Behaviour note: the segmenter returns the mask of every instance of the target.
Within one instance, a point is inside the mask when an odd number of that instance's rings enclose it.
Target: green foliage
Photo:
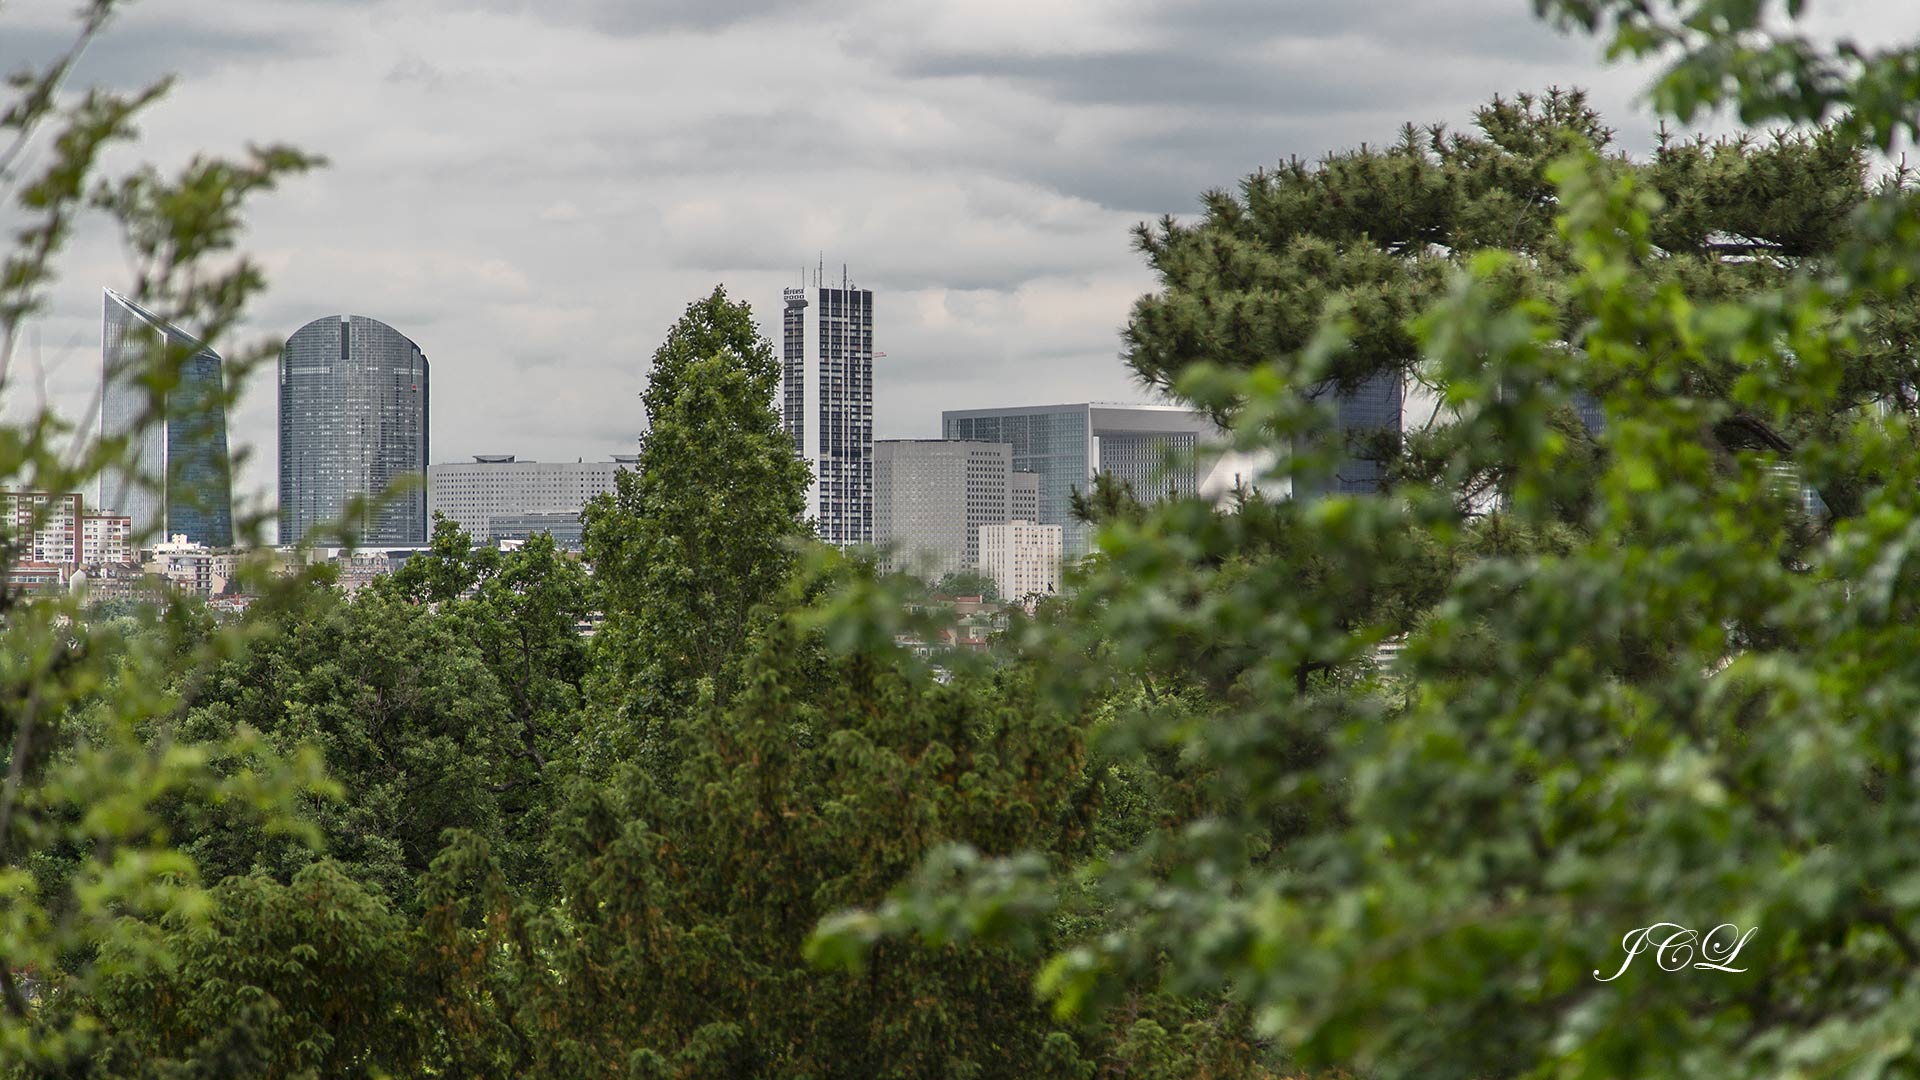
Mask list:
[[[933,844],[956,839],[993,851],[1077,846],[1085,830],[1079,738],[1072,722],[1047,718],[1017,681],[931,683],[891,650],[833,655],[792,617],[766,624],[742,665],[740,689],[729,706],[706,705],[672,729],[678,767],[668,783],[629,766],[611,784],[582,789],[564,812],[555,844],[564,875],[558,905],[547,911],[514,910],[487,938],[508,955],[494,1001],[530,1057],[518,1068],[548,1075],[598,1075],[643,1062],[667,1076],[790,1076],[1075,1075],[1073,1042],[1052,1045],[1046,1013],[1029,997],[1025,966],[1006,950],[952,949],[931,956],[898,949],[857,978],[812,971],[799,951],[816,920],[839,906],[873,900]],[[461,888],[442,882],[436,896],[459,896]]]
[[[375,587],[415,603],[446,604],[469,597],[481,582],[498,572],[500,553],[491,547],[474,547],[471,537],[459,524],[436,512],[433,516],[433,528],[427,549],[407,559],[397,571],[376,580]]]
[[[178,808],[220,812],[264,833],[300,836],[304,829],[290,811],[299,792],[324,790],[311,754],[275,755],[254,730],[234,727],[215,740],[192,740],[179,732],[180,700],[170,691],[180,673],[215,665],[245,647],[246,629],[212,627],[190,606],[177,603],[139,609],[110,620],[88,620],[83,597],[27,597],[10,587],[0,591],[0,746],[4,746],[5,778],[0,783],[0,1065],[55,1075],[98,1046],[98,1023],[83,1009],[67,1008],[133,965],[170,963],[169,926],[190,926],[205,918],[210,902],[191,859],[172,846],[165,824]],[[130,94],[65,92],[62,84],[89,38],[106,26],[118,4],[96,0],[81,10],[74,47],[45,66],[13,76],[0,103],[0,211],[12,246],[0,258],[0,394],[21,380],[12,363],[27,320],[42,309],[55,278],[56,257],[84,213],[97,209],[125,235],[138,278],[129,292],[167,318],[201,326],[210,344],[235,325],[261,281],[257,266],[233,253],[247,200],[318,161],[280,148],[255,151],[240,162],[197,160],[171,178],[144,169],[114,183],[100,177],[97,165],[108,148],[132,136],[134,119],[165,92],[164,83]],[[0,489],[56,492],[86,490],[105,467],[124,461],[129,439],[74,440],[74,425],[43,409],[0,429]],[[150,404],[137,426],[150,427],[186,359],[181,350],[156,349],[137,378]],[[15,562],[17,536],[0,536],[0,566]],[[235,371],[244,371],[258,351],[233,350]]]
[[[438,520],[430,550],[351,599],[315,575],[268,589],[245,620],[222,624],[185,602],[86,612],[84,598],[0,596],[0,1064],[8,1075],[319,1075],[1255,1077],[1322,1065],[1375,1077],[1912,1075],[1920,903],[1914,740],[1920,396],[1914,357],[1920,214],[1902,173],[1870,186],[1862,148],[1914,130],[1914,58],[1771,37],[1755,0],[1539,0],[1541,9],[1612,36],[1615,51],[1671,58],[1655,99],[1680,115],[1729,101],[1750,118],[1834,123],[1768,139],[1664,141],[1649,161],[1628,160],[1578,93],[1493,102],[1465,136],[1409,127],[1396,145],[1281,166],[1136,235],[1161,288],[1137,304],[1125,335],[1134,372],[1214,412],[1306,493],[1338,452],[1364,451],[1385,466],[1380,495],[1143,502],[1107,477],[1077,503],[1100,548],[999,654],[937,672],[894,643],[924,631],[919,584],[807,543],[804,472],[770,405],[779,372],[747,309],[719,291],[691,305],[654,358],[641,463],[586,514],[590,575],[543,538],[503,554]],[[233,325],[260,276],[231,253],[243,201],[314,161],[285,149],[99,183],[94,161],[158,95],[57,94],[71,56],[11,84],[0,178],[23,223],[0,275],[0,360],[52,280],[52,256],[88,205],[120,222],[148,301],[215,332]],[[1434,420],[1409,436],[1330,446],[1326,397],[1386,375],[1430,389]],[[70,454],[59,419],[0,429],[6,486],[73,490],[127,449],[113,440]],[[1643,955],[1616,981],[1623,933],[1659,922],[1759,927],[1733,971],[1667,970]],[[184,357],[161,354],[141,374],[157,416]],[[41,172],[18,174],[25,137],[57,128]],[[113,11],[103,0],[82,12],[83,39]]]
[[[843,964],[910,934],[934,943],[1013,941],[1093,898],[1096,927],[1052,955],[1038,981],[1062,1015],[1119,1014],[1134,987],[1229,994],[1290,1059],[1383,1077],[1909,1075],[1920,1072],[1907,1021],[1915,995],[1912,720],[1920,691],[1907,583],[1920,487],[1911,360],[1920,212],[1903,186],[1869,190],[1854,137],[1913,130],[1915,95],[1894,92],[1915,53],[1815,56],[1810,83],[1795,82],[1811,44],[1766,45],[1755,2],[1546,4],[1609,19],[1631,51],[1658,37],[1698,101],[1739,99],[1753,118],[1846,117],[1836,128],[1764,141],[1668,144],[1646,165],[1608,156],[1599,124],[1570,96],[1483,111],[1480,138],[1425,138],[1249,178],[1240,197],[1211,195],[1204,219],[1140,233],[1163,289],[1139,303],[1127,337],[1135,369],[1228,417],[1243,449],[1300,449],[1282,471],[1311,479],[1324,390],[1389,371],[1430,384],[1442,402],[1431,434],[1386,450],[1392,484],[1385,494],[1211,508],[1194,502],[1102,516],[1100,552],[1059,615],[1027,633],[1048,701],[1114,709],[1100,745],[1121,785],[1155,791],[1106,834],[1119,849],[1061,875],[1028,855],[943,847],[883,903],[823,922],[813,954]],[[1759,929],[1730,972],[1638,959],[1617,982],[1625,933],[1661,922]],[[1604,406],[1605,429],[1591,435],[1565,422],[1578,390]]]
[[[529,852],[540,842],[564,776],[576,764],[592,661],[590,643],[580,632],[600,603],[600,589],[578,561],[557,549],[550,534],[539,534],[509,553],[472,545],[457,524],[438,519],[430,550],[409,560],[400,570],[375,584],[377,591],[432,605],[438,621],[474,648],[508,704],[505,737],[514,741],[500,745],[499,778],[494,784],[508,828],[494,838],[511,849]]]
[[[417,980],[408,929],[385,902],[328,862],[304,868],[285,885],[260,876],[232,877],[210,892],[210,916],[201,924],[169,926],[164,965],[139,954],[112,957],[116,962],[91,1003],[106,1031],[105,1048],[92,1063],[98,1075],[163,1078],[217,1075],[272,1078],[414,1074],[422,1057],[424,1033],[409,1006]]]
[[[585,552],[604,586],[606,622],[596,639],[596,667],[607,674],[608,701],[629,734],[668,720],[705,692],[725,701],[738,682],[734,665],[756,624],[755,610],[781,590],[793,564],[794,546],[806,535],[801,520],[808,474],[771,405],[780,374],[771,346],[759,333],[748,305],[732,303],[720,288],[690,306],[657,352],[644,400],[648,422],[637,470],[618,473],[616,492],[596,499],[586,510]]]
[[[1446,386],[1442,411],[1404,440],[1357,437],[1352,446],[1327,447],[1317,425],[1281,432],[1295,453],[1289,469],[1297,488],[1324,488],[1333,450],[1381,461],[1390,483],[1443,486],[1466,509],[1503,495],[1510,487],[1513,456],[1460,443],[1467,430],[1444,421],[1476,392],[1470,381],[1508,377],[1492,368],[1443,372],[1434,370],[1415,318],[1454,297],[1461,273],[1485,256],[1473,302],[1534,317],[1505,327],[1539,334],[1549,370],[1538,374],[1559,402],[1534,421],[1555,430],[1566,474],[1560,516],[1575,519],[1586,509],[1596,447],[1574,416],[1575,390],[1604,395],[1603,374],[1567,348],[1590,313],[1572,283],[1581,263],[1555,222],[1563,206],[1547,172],[1565,153],[1592,151],[1604,155],[1591,166],[1600,176],[1630,176],[1662,197],[1643,208],[1659,254],[1636,267],[1656,281],[1675,281],[1695,304],[1763,296],[1817,260],[1836,258],[1851,235],[1848,221],[1871,198],[1860,146],[1834,130],[1717,142],[1664,138],[1649,161],[1634,162],[1611,147],[1611,135],[1579,92],[1494,101],[1478,111],[1473,134],[1406,125],[1397,144],[1330,155],[1316,164],[1295,160],[1246,178],[1237,194],[1210,192],[1199,220],[1139,227],[1135,240],[1164,287],[1138,301],[1125,333],[1128,364],[1148,382],[1192,397],[1224,417],[1244,404],[1245,392],[1201,378],[1208,368],[1287,379],[1309,399],[1387,377],[1417,388]],[[1711,454],[1769,450],[1789,456],[1868,401],[1914,402],[1915,292],[1904,287],[1861,309],[1874,328],[1837,347],[1843,360],[1842,393],[1818,407],[1775,418],[1736,408],[1698,434]],[[1699,396],[1729,398],[1742,371],[1736,359],[1704,355],[1677,375]],[[1834,512],[1852,512],[1854,496],[1838,485],[1821,491]],[[1340,334],[1339,347],[1309,347],[1331,329]]]
[[[439,852],[443,830],[460,826],[505,841],[512,815],[503,793],[530,779],[514,707],[464,620],[369,589],[351,601],[329,591],[314,591],[303,606],[279,613],[273,632],[257,641],[247,653],[195,680],[185,693],[191,705],[182,729],[191,738],[219,738],[238,729],[259,731],[272,746],[315,748],[350,798],[312,801],[306,811],[325,839],[325,848],[357,880],[402,903],[412,896],[414,880]],[[216,876],[263,870],[284,876],[316,857],[306,845],[272,840],[221,815],[184,817],[177,825],[182,848]]]
[[[1886,152],[1903,135],[1911,139],[1917,131],[1911,105],[1920,98],[1920,52],[1909,46],[1867,48],[1847,37],[1829,45],[1810,35],[1791,31],[1807,0],[1534,0],[1534,8],[1562,25],[1611,34],[1607,52],[1613,57],[1669,58],[1669,67],[1651,88],[1652,103],[1663,113],[1688,121],[1714,108],[1727,107],[1746,125],[1833,123],[1845,134]]]
[[[992,578],[976,570],[964,570],[945,575],[930,588],[933,594],[946,597],[977,596],[986,601],[994,601],[999,599],[996,586]]]

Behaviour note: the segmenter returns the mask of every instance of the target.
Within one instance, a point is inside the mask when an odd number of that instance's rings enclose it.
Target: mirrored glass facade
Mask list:
[[[1072,515],[1073,494],[1090,488],[1094,474],[1105,471],[1128,483],[1143,501],[1195,493],[1198,470],[1192,452],[1212,426],[1199,414],[1178,406],[1081,404],[950,411],[943,413],[943,437],[1010,444],[1014,472],[1037,474],[1037,522],[1062,527],[1065,558],[1085,556],[1091,545],[1091,530]]]
[[[225,548],[233,543],[230,469],[221,358],[214,351],[131,300],[110,289],[105,291],[102,333],[103,381],[99,434],[104,438],[133,436],[126,460],[102,473],[98,505],[130,517],[135,538],[146,544],[184,534],[190,542]],[[165,390],[150,376],[178,364],[177,376]],[[154,417],[158,419],[136,433],[143,416]]]
[[[1343,448],[1329,469],[1316,470],[1316,475],[1303,475],[1296,481],[1298,494],[1307,497],[1323,494],[1367,494],[1379,492],[1385,474],[1379,460],[1370,454],[1369,441],[1400,437],[1404,431],[1405,393],[1403,376],[1397,371],[1382,372],[1350,390],[1342,391],[1332,383],[1322,384],[1315,396],[1332,395],[1335,428],[1325,436],[1314,435],[1315,442],[1324,437]]]
[[[953,411],[943,413],[943,436],[947,439],[1010,444],[1012,470],[1038,474],[1037,522],[1062,526],[1065,555],[1071,559],[1086,554],[1089,540],[1085,524],[1074,519],[1071,510],[1073,493],[1087,489],[1093,470],[1093,445],[1087,405],[983,410]]]
[[[279,372],[279,542],[292,544],[317,527],[338,523],[353,499],[381,497],[397,482],[412,478],[413,488],[369,509],[354,525],[363,547],[424,545],[428,534],[427,489],[429,390],[427,357],[413,340],[374,318],[341,315],[316,320],[299,329],[283,347]]]

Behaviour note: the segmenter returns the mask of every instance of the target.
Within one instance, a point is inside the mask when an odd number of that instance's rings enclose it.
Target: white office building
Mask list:
[[[1059,525],[1013,521],[980,527],[981,572],[992,579],[1001,598],[1011,600],[1055,593],[1059,590],[1063,545],[1063,529]]]
[[[945,575],[979,567],[979,528],[1010,520],[1011,446],[1001,443],[925,439],[875,441],[874,454],[876,543],[887,549],[888,568],[909,571],[933,583]]]
[[[813,287],[785,289],[782,323],[782,383],[779,400],[783,426],[799,455],[809,464],[813,478],[808,490],[806,510],[823,540],[834,545],[871,544],[876,540],[873,417],[873,294],[844,281],[839,288],[828,287],[817,270]]]
[[[502,524],[523,524],[528,515],[570,515],[576,517],[591,499],[614,489],[615,477],[622,464],[613,460],[580,463],[519,461],[512,455],[476,455],[472,462],[434,464],[428,470],[428,514],[437,513],[460,524],[477,543],[492,540],[496,516],[503,519]]]

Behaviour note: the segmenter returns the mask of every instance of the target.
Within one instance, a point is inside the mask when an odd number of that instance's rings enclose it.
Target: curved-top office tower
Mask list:
[[[131,517],[134,534],[144,542],[164,541],[177,534],[214,548],[232,545],[231,485],[221,357],[200,342],[114,290],[105,289],[102,334],[103,378],[100,418],[101,438],[131,436],[131,443],[121,464],[102,472],[98,504]],[[160,358],[179,363],[178,380],[160,403],[158,413],[142,431],[134,431],[152,403],[152,391],[142,380]]]
[[[295,332],[282,349],[279,372],[279,543],[296,543],[316,527],[338,523],[355,497],[375,499],[395,482],[415,477],[415,487],[375,506],[351,525],[365,547],[421,546],[427,540],[428,361],[418,344],[387,325],[369,317],[341,315],[314,320]]]

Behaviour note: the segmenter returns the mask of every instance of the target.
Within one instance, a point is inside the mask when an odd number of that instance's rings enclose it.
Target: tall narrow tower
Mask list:
[[[127,454],[101,475],[98,505],[130,516],[135,537],[142,543],[166,540],[177,533],[211,547],[232,545],[231,483],[221,357],[212,350],[123,295],[106,288],[102,332],[103,382],[100,416],[101,438],[130,438]],[[161,364],[178,367],[172,389],[157,401],[147,377]]]
[[[806,505],[822,539],[835,545],[870,544],[874,541],[873,352],[873,293],[844,282],[840,288],[828,287],[817,270],[813,287],[784,290],[781,409],[785,430],[813,472]]]
[[[388,494],[397,481],[414,485],[350,523],[366,547],[398,547],[424,544],[427,540],[428,362],[419,345],[383,322],[360,316],[337,315],[315,320],[296,331],[285,344],[280,358],[279,533],[281,544],[298,542],[313,528],[338,522],[356,496],[372,499]]]

